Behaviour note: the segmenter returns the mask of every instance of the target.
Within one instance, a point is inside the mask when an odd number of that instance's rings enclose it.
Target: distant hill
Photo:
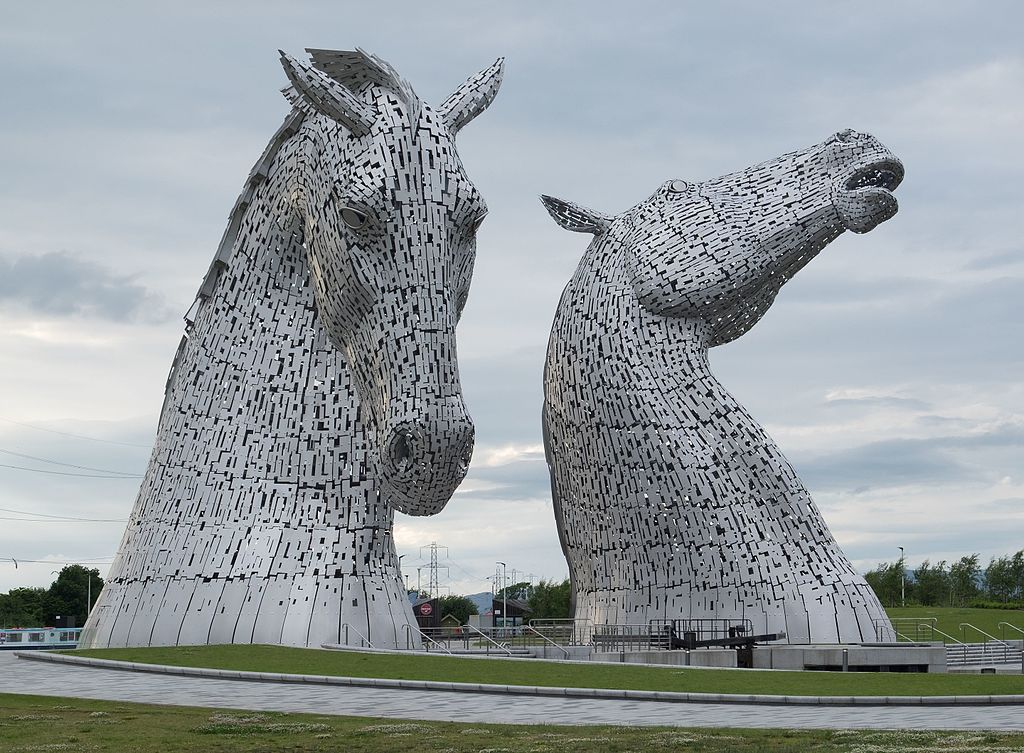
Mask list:
[[[491,609],[492,605],[492,595],[490,591],[465,596],[476,605],[479,613],[483,614]]]

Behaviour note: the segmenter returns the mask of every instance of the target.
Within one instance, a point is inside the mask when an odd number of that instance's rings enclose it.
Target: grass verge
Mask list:
[[[167,665],[284,673],[516,685],[624,689],[711,693],[786,695],[912,695],[965,695],[1024,694],[1024,677],[1017,675],[975,675],[752,671],[646,667],[639,665],[589,665],[530,660],[479,659],[417,654],[379,654],[270,646],[234,645],[213,645],[209,646],[79,650],[68,653],[99,658]]]
[[[1024,630],[1024,610],[1008,610],[992,609],[914,606],[902,608],[888,608],[886,611],[890,619],[899,618],[918,620],[922,621],[934,618],[938,629],[964,642],[983,642],[989,639],[971,628],[960,629],[960,624],[969,623],[997,638],[1004,638],[1008,640],[1020,640],[1024,635],[1010,628],[1000,627],[999,622],[1005,622]],[[918,637],[909,631],[913,628],[905,623],[898,628],[913,638]],[[934,640],[943,640],[942,636],[936,635]],[[927,633],[922,633],[922,637],[927,638]]]
[[[700,751],[704,753],[794,753],[813,750],[817,753],[905,753],[947,753],[954,750],[969,750],[973,753],[1001,753],[1020,750],[1024,742],[1023,733],[987,732],[927,732],[851,730],[763,730],[638,727],[467,724],[214,709],[150,705],[80,699],[0,694],[0,750],[12,753],[43,751],[131,751],[139,753],[166,753],[170,751],[235,752],[288,751],[292,753],[339,751],[358,753],[479,753],[486,750],[507,753],[572,753],[597,750],[615,753],[630,751]]]

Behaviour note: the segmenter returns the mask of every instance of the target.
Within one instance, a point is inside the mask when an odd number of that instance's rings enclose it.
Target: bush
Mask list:
[[[1024,602],[1003,602],[983,600],[977,600],[972,602],[968,605],[970,608],[989,609],[1012,610],[1024,610]]]

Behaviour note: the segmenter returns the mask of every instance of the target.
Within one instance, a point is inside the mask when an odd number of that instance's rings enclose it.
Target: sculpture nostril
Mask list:
[[[469,469],[473,451],[473,444],[470,443],[459,459],[459,468],[462,474],[465,475]]]
[[[392,444],[392,455],[395,465],[400,472],[408,471],[413,466],[413,439],[412,434],[403,432],[399,434]]]

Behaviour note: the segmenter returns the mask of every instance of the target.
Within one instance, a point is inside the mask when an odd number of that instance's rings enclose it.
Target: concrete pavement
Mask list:
[[[968,729],[1024,730],[1024,715],[1020,706],[887,707],[777,706],[694,703],[681,704],[654,701],[516,696],[457,693],[438,691],[295,684],[202,678],[133,672],[20,660],[5,651],[0,654],[0,692],[73,697],[174,705],[445,721],[526,724],[568,724],[656,725],[697,727]]]

